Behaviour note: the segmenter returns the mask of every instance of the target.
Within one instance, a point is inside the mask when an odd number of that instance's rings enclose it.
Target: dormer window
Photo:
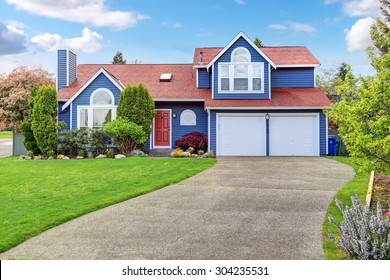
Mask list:
[[[219,75],[219,92],[224,93],[264,93],[264,63],[260,62],[251,62],[251,54],[246,48],[238,47],[231,53],[231,63],[221,62],[218,65]]]

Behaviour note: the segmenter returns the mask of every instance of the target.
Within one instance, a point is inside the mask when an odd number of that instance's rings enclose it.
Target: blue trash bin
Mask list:
[[[337,146],[337,140],[336,142],[337,137],[333,135],[329,135],[328,138],[328,151],[330,156],[336,156]]]

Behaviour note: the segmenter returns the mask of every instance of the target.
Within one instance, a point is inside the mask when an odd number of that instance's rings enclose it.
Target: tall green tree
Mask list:
[[[123,55],[121,51],[117,51],[113,58],[112,64],[126,64],[126,60],[123,57]]]
[[[37,91],[34,100],[34,105],[31,116],[32,120],[31,126],[38,148],[45,154],[51,151],[55,151],[57,147],[57,131],[58,127],[57,122],[57,109],[58,111],[57,95],[56,91],[54,87],[46,86],[41,86]]]
[[[347,74],[350,69],[350,65],[343,61],[338,68],[326,69],[324,70],[316,76],[316,85],[323,90],[328,97],[332,102],[337,102],[338,98],[337,88],[343,84],[345,80]]]
[[[382,24],[389,26],[389,18],[385,11],[388,11],[389,5],[389,1],[381,0],[382,6],[382,13],[384,13],[384,21],[378,19],[371,30],[371,36],[375,47],[369,47],[367,53],[376,72],[373,76],[354,78],[350,70],[346,73],[345,83],[339,87],[339,93],[341,98],[340,102],[332,104],[332,107],[328,109],[328,115],[339,127],[339,133],[351,156],[355,158],[366,158],[370,159],[366,167],[382,171],[390,169],[390,62],[390,45],[388,39],[389,33],[382,30]]]
[[[124,90],[121,92],[117,110],[117,117],[123,118],[129,121],[141,126],[146,134],[149,135],[152,131],[151,127],[153,119],[155,115],[155,107],[154,102],[147,88],[143,84],[139,84],[134,86],[127,84]]]
[[[259,47],[264,47],[264,46],[261,40],[256,35],[255,41],[254,39],[254,43],[257,47],[261,48]]]

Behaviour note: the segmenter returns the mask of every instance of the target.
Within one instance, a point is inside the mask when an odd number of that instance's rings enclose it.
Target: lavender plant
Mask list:
[[[380,203],[377,204],[376,213],[372,211],[366,206],[362,206],[357,196],[352,196],[351,199],[352,203],[352,207],[347,206],[344,208],[340,201],[336,199],[336,204],[342,213],[344,218],[340,225],[335,222],[334,218],[330,215],[328,216],[329,222],[335,225],[340,234],[340,238],[336,241],[335,237],[332,233],[328,232],[329,238],[335,242],[338,248],[347,252],[350,257],[354,259],[371,260],[390,260],[390,217],[384,217]]]

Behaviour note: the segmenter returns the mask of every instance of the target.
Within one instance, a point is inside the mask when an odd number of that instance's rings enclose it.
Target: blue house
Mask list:
[[[127,83],[134,84],[142,83],[148,88],[155,103],[156,116],[153,122],[153,131],[149,138],[146,149],[173,149],[177,139],[190,132],[200,132],[208,135],[210,149],[218,156],[318,156],[327,154],[327,120],[322,111],[323,107],[329,105],[330,101],[320,89],[315,87],[315,68],[320,64],[306,47],[258,47],[243,33],[239,33],[223,48],[195,48],[193,64],[127,64],[123,65],[101,64],[77,64],[77,57],[74,52],[64,49],[58,51],[58,69],[57,84],[59,108],[59,120],[66,122],[68,128],[103,127],[105,122],[115,119],[120,92]]]

